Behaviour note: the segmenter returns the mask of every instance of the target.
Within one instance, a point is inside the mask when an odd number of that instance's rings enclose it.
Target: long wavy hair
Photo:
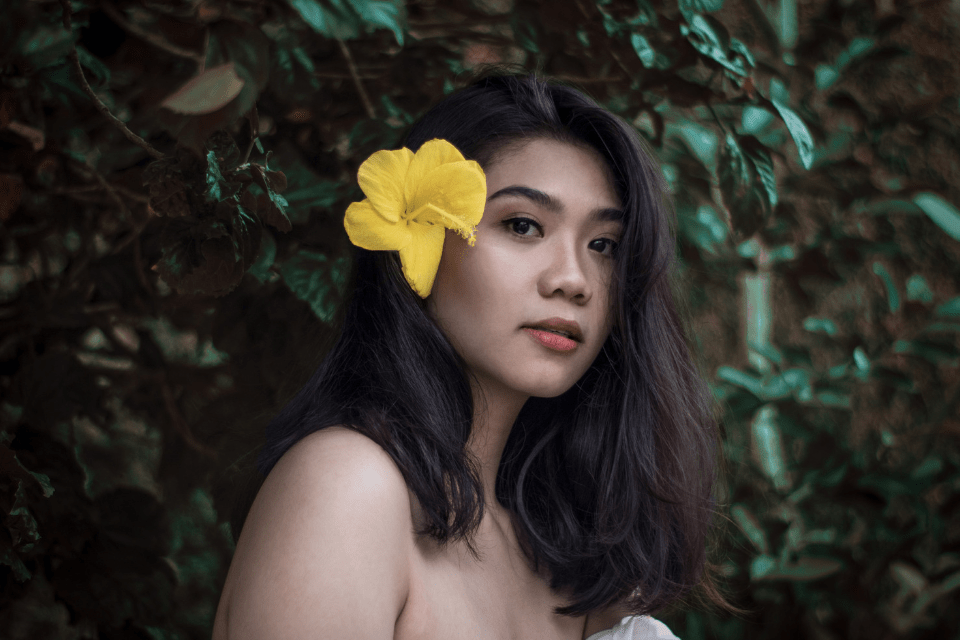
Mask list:
[[[529,75],[488,75],[444,99],[413,126],[404,145],[413,150],[434,137],[448,140],[468,158],[488,167],[518,142],[544,137],[594,148],[606,162],[625,213],[612,282],[614,326],[597,359],[579,381],[557,398],[530,398],[516,420],[503,453],[496,482],[496,499],[510,511],[522,546],[538,570],[546,569],[553,590],[570,594],[569,605],[556,609],[559,614],[580,615],[620,602],[636,613],[650,613],[683,597],[699,584],[715,595],[706,560],[706,547],[713,520],[718,437],[709,391],[694,364],[672,290],[675,253],[673,214],[660,166],[634,129],[575,89]],[[420,532],[442,543],[470,539],[481,519],[485,497],[476,467],[465,450],[473,415],[471,388],[463,362],[402,275],[396,253],[357,250],[352,289],[339,339],[305,386],[271,423],[257,464],[265,475],[291,446],[310,433],[336,424],[349,427],[373,439],[392,457],[422,507],[426,523]]]

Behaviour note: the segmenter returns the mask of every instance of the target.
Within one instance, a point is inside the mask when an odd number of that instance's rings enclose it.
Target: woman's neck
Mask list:
[[[529,396],[491,381],[472,377],[471,384],[473,395],[474,412],[471,433],[466,449],[479,463],[485,501],[485,508],[490,511],[499,509],[495,491],[497,471],[504,448],[516,418]]]

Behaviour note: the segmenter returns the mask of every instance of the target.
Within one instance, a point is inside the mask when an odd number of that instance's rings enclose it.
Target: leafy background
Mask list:
[[[330,337],[348,267],[341,213],[358,195],[354,172],[369,152],[397,145],[407,125],[480,63],[511,62],[578,85],[636,126],[659,154],[676,199],[687,304],[703,365],[722,407],[728,471],[722,487],[729,520],[717,546],[730,597],[749,612],[736,618],[688,608],[664,613],[682,638],[956,638],[960,622],[960,426],[960,291],[960,48],[960,4],[941,0],[519,0],[7,0],[0,26],[0,383],[0,638],[207,638],[232,548],[231,516],[257,489],[251,463],[265,424],[315,367]]]

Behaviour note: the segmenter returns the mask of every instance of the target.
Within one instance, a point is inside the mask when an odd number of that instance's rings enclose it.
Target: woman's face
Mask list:
[[[535,139],[507,149],[486,169],[487,201],[473,248],[455,232],[447,231],[440,266],[426,307],[470,369],[485,387],[504,388],[530,396],[554,397],[568,390],[589,369],[610,332],[611,316],[610,281],[614,264],[612,254],[620,233],[620,203],[601,157],[592,149],[546,139]],[[553,332],[566,332],[572,339]]]

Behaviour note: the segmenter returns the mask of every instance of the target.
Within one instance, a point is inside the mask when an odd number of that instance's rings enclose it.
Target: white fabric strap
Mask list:
[[[591,635],[586,640],[679,640],[665,624],[649,616],[629,616],[623,618],[620,623],[609,629]]]

